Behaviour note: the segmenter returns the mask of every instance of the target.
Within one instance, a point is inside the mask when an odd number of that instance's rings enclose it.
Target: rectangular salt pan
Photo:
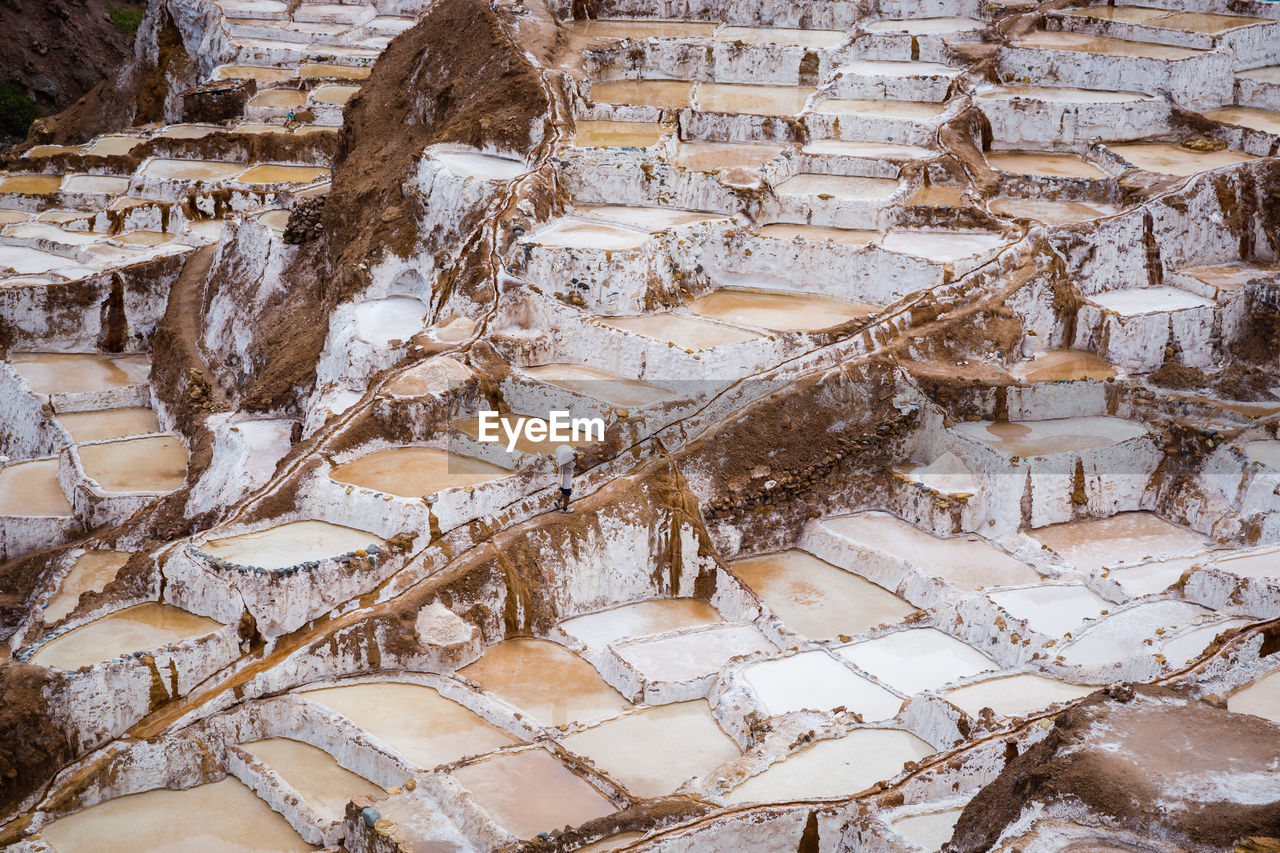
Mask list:
[[[272,569],[285,568],[309,561],[323,560],[367,547],[381,541],[381,537],[369,532],[320,521],[298,521],[284,524],[259,531],[210,541],[201,547],[203,551],[241,565]]]

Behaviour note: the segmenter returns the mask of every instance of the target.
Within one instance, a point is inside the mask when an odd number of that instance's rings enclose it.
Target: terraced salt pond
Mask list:
[[[903,229],[888,231],[881,242],[881,247],[886,250],[924,258],[941,263],[949,263],[991,252],[1005,245],[1006,241],[1000,235],[978,232]]]
[[[1147,434],[1145,428],[1134,422],[1110,416],[1086,416],[1080,417],[1017,422],[997,422],[983,421],[959,423],[953,428],[959,433],[988,445],[1005,454],[1027,457],[1082,451],[1115,445]]]
[[[1273,671],[1242,687],[1229,696],[1227,702],[1228,707],[1232,712],[1251,714],[1265,718],[1280,725],[1280,672]]]
[[[72,508],[58,481],[59,464],[57,459],[45,459],[11,464],[0,467],[0,516],[23,517],[60,517],[73,515]]]
[[[320,703],[340,713],[360,728],[386,743],[417,767],[428,769],[456,761],[465,756],[483,754],[518,742],[516,738],[488,722],[466,707],[443,696],[433,688],[417,684],[389,681],[378,681],[308,690],[301,694],[311,701]]]
[[[801,550],[793,549],[777,553],[737,560],[730,564],[732,571],[761,598],[789,629],[811,639],[817,639],[856,634],[875,626],[900,621],[916,611],[914,607],[890,592],[856,575],[838,568]]]
[[[115,612],[61,635],[39,647],[31,659],[32,663],[68,670],[74,670],[128,653],[155,649],[193,637],[206,635],[222,627],[221,623],[166,604],[147,602]]]
[[[316,520],[290,522],[258,531],[209,541],[202,546],[202,551],[238,564],[271,569],[285,568],[309,561],[321,560],[365,548],[381,541],[381,537],[369,532]]]
[[[1109,143],[1107,147],[1137,168],[1163,174],[1185,177],[1204,171],[1237,164],[1255,159],[1254,155],[1228,149],[1201,152],[1166,143]]]
[[[592,666],[563,647],[546,640],[515,638],[489,646],[479,660],[459,670],[458,674],[480,683],[483,687],[546,725],[556,725],[593,720],[612,715],[632,706],[626,699],[603,680]]]
[[[860,546],[872,549],[908,562],[922,570],[962,589],[973,591],[987,587],[1035,583],[1041,578],[1031,567],[976,536],[960,537],[936,537],[886,513],[872,512],[860,515],[829,518],[820,523],[822,527]]]
[[[876,722],[891,718],[900,710],[903,700],[879,685],[858,675],[824,651],[809,651],[782,658],[752,664],[743,671],[742,678],[753,690],[768,714],[775,715],[808,709],[829,710],[842,706],[861,715],[865,722]]]
[[[1099,571],[1106,568],[1118,568],[1207,550],[1213,544],[1206,536],[1188,528],[1171,523],[1150,512],[1128,512],[1101,519],[1090,519],[1047,526],[1028,532],[1031,536],[1049,548],[1069,563],[1084,571]]]
[[[960,679],[998,668],[995,663],[972,647],[932,627],[895,632],[879,638],[841,648],[838,653],[846,660],[902,693],[909,695],[937,688]]]
[[[740,343],[761,338],[762,334],[744,329],[694,319],[677,314],[662,312],[639,316],[623,317],[614,316],[597,318],[602,324],[622,330],[631,331],[657,340],[670,342],[679,347],[690,350],[708,349],[727,344]]]
[[[705,699],[641,709],[565,738],[561,743],[570,751],[587,757],[621,783],[633,794],[640,797],[657,797],[672,793],[691,777],[705,775],[722,764],[736,759],[740,754],[737,745],[720,729]]]
[[[183,790],[158,789],[120,797],[58,819],[40,830],[44,838],[59,853],[170,853],[199,850],[203,853],[295,853],[319,849],[305,843],[279,813],[275,812],[246,785],[230,776],[222,780]]]
[[[60,583],[57,592],[51,597],[44,610],[42,618],[46,624],[53,624],[65,617],[75,608],[82,593],[100,591],[115,578],[130,556],[128,552],[103,550],[87,552],[78,557],[72,567]]]
[[[431,158],[441,162],[453,173],[466,177],[484,180],[511,180],[523,174],[527,168],[522,161],[474,152],[451,152],[434,152]]]
[[[569,363],[552,363],[521,368],[521,372],[541,381],[590,397],[602,400],[616,406],[635,407],[677,399],[675,392],[635,379],[630,379],[585,365]]]
[[[943,696],[970,716],[978,717],[983,708],[991,708],[997,715],[1006,717],[1022,716],[1042,710],[1057,703],[1070,701],[1087,695],[1098,688],[1060,681],[1029,673],[1015,675],[987,680],[947,691]]]
[[[693,83],[686,81],[662,80],[620,80],[591,83],[590,96],[593,101],[599,103],[645,106],[667,109],[679,109],[690,106]],[[0,192],[4,186],[0,183]]]
[[[900,184],[896,179],[804,173],[798,173],[774,187],[777,193],[785,195],[809,195],[846,201],[885,201],[899,190]]]
[[[520,752],[497,755],[453,770],[451,775],[499,825],[520,838],[531,838],[538,833],[567,826],[574,826],[612,813],[616,809],[597,789],[569,770],[545,749],[535,748]]]
[[[962,807],[944,810],[924,813],[898,818],[890,822],[890,828],[903,838],[925,851],[937,851],[953,837],[955,825],[963,811]]]
[[[1059,31],[1038,30],[1015,38],[1010,42],[1014,47],[1062,51],[1095,53],[1107,55],[1164,60],[1184,59],[1202,55],[1206,51],[1159,44]]]
[[[715,172],[733,168],[757,169],[777,157],[785,150],[783,146],[754,143],[753,144],[698,141],[679,142],[671,162],[676,165],[688,169]]]
[[[414,497],[431,494],[447,489],[471,486],[508,476],[511,472],[491,463],[439,449],[422,447],[401,447],[376,451],[333,467],[329,475],[332,480],[403,497]]]
[[[575,125],[574,145],[579,148],[598,147],[636,147],[645,148],[653,146],[660,140],[664,133],[662,125],[655,122],[605,121],[577,121]]]
[[[1105,614],[1114,605],[1094,593],[1085,586],[1076,584],[1046,584],[1039,586],[988,593],[988,597],[1014,617],[1024,620],[1031,629],[1051,637],[1061,637],[1070,632],[1075,632],[1084,623]]]
[[[891,778],[901,772],[907,761],[916,762],[934,753],[934,748],[911,733],[896,729],[857,730],[840,738],[820,741],[776,764],[731,791],[726,798],[729,803],[768,802],[844,797],[867,788],[875,782]]]
[[[1010,374],[1023,381],[1034,382],[1096,380],[1105,380],[1116,375],[1116,370],[1110,363],[1091,352],[1074,350],[1052,350],[1036,354],[1034,358],[1016,363],[1010,369]]]
[[[689,627],[715,624],[722,621],[719,612],[706,601],[688,598],[643,601],[569,619],[560,623],[560,628],[567,634],[580,641],[593,651],[603,650],[611,643],[619,639],[649,635]]]
[[[19,376],[25,379],[33,392],[39,394],[67,394],[102,391],[148,383],[150,371],[149,358],[144,355],[111,356],[91,354],[31,353],[10,353],[8,359]]]
[[[1085,179],[1104,179],[1108,177],[1107,173],[1076,155],[1018,151],[990,151],[985,154],[989,165],[996,170],[1015,174],[1045,177],[1061,177]]]
[[[771,223],[759,227],[757,233],[762,237],[779,240],[810,242],[810,243],[829,242],[850,246],[860,246],[868,244],[879,238],[879,232],[859,229],[845,229],[832,227],[784,223]]]
[[[825,329],[858,319],[864,319],[878,310],[877,306],[810,294],[743,289],[723,288],[696,298],[688,307],[692,313],[710,319],[779,331],[800,331]]]
[[[327,821],[340,821],[344,818],[346,804],[353,796],[383,794],[383,789],[364,778],[340,766],[330,754],[310,744],[287,738],[278,737],[242,744],[243,749],[275,771],[321,818]]]
[[[704,111],[732,114],[772,115],[781,116],[798,115],[817,90],[811,87],[797,86],[757,85],[729,83],[699,83],[696,94],[699,108]]]
[[[185,482],[188,457],[186,446],[171,435],[106,441],[78,446],[78,451],[86,476],[97,482],[103,492],[115,494],[164,493],[180,488]]]

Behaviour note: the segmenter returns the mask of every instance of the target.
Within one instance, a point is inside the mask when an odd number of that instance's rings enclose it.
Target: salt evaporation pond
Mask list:
[[[776,652],[776,648],[754,625],[747,623],[726,623],[687,630],[680,633],[619,641],[614,647],[615,654],[649,682],[686,682],[715,673],[733,657]]]
[[[662,80],[620,80],[614,81],[592,83],[590,90],[591,101],[598,103],[646,106],[667,109],[681,109],[689,106],[693,83],[686,81]]]
[[[1036,30],[1011,40],[1011,47],[1094,53],[1116,56],[1169,60],[1183,59],[1201,55],[1206,51],[1159,44],[1059,31]]]
[[[790,629],[810,639],[817,639],[856,634],[878,625],[900,621],[916,611],[914,607],[890,592],[864,579],[798,549],[738,560],[729,564],[734,573],[757,594]]]
[[[139,170],[139,175],[147,178],[192,181],[219,181],[229,179],[244,172],[246,168],[245,164],[216,161],[165,159],[156,158],[149,161]]]
[[[67,394],[102,391],[148,383],[151,365],[146,355],[111,356],[92,354],[11,353],[8,359],[20,377],[25,379],[33,392],[39,394]]]
[[[329,168],[322,167],[276,164],[262,164],[253,167],[239,176],[236,180],[241,184],[305,183],[311,182],[330,175]]]
[[[823,521],[822,526],[839,536],[906,561],[923,571],[962,589],[973,591],[987,587],[1016,585],[1036,582],[1041,578],[1031,567],[976,536],[943,538],[931,535],[896,517],[880,512],[871,512],[861,515],[830,518]]]
[[[402,682],[387,681],[335,686],[305,691],[302,696],[331,708],[349,719],[357,726],[385,743],[415,765],[425,770],[456,761],[465,756],[484,754],[519,741],[469,709],[443,696],[435,688]]]
[[[689,141],[679,143],[672,159],[673,164],[684,168],[712,172],[733,168],[757,169],[780,155],[784,150],[783,146],[753,143],[740,143]]]
[[[70,631],[40,646],[31,659],[32,663],[68,670],[74,670],[125,654],[155,649],[190,638],[207,635],[224,626],[220,623],[167,604],[146,602],[113,613]]]
[[[344,819],[346,803],[353,797],[359,795],[383,795],[385,790],[366,779],[340,766],[330,754],[310,744],[282,736],[241,744],[243,749],[275,771],[323,820],[336,822]]]
[[[577,212],[583,216],[612,222],[652,232],[670,229],[678,226],[717,221],[729,221],[729,217],[717,213],[677,208],[636,205],[584,205],[576,208]]]
[[[1076,630],[1087,620],[1096,618],[1115,606],[1080,584],[1045,584],[1041,586],[988,593],[988,597],[1014,617],[1026,621],[1031,629],[1051,637],[1059,637]]]
[[[1079,350],[1049,350],[1038,354],[1032,359],[1018,362],[1010,368],[1010,373],[1017,378],[1029,382],[1076,381],[1092,379],[1105,380],[1116,375],[1116,370],[1110,363],[1093,353]]]
[[[58,481],[59,462],[54,458],[6,465],[0,468],[0,516],[21,517],[63,517],[73,515],[73,510]]]
[[[877,310],[877,306],[810,294],[743,289],[722,288],[697,298],[688,307],[693,314],[726,322],[754,326],[777,331],[796,331],[825,329],[857,319],[864,319]]]
[[[475,152],[432,152],[431,158],[439,161],[453,173],[465,177],[483,180],[511,180],[523,174],[527,169],[523,161]]]
[[[1004,245],[1005,241],[1000,235],[978,232],[903,229],[888,231],[880,244],[884,250],[920,257],[940,263],[950,263],[990,252]]]
[[[910,695],[997,668],[995,663],[972,647],[936,629],[924,628],[896,632],[876,639],[843,647],[837,651],[841,657],[902,693]]]
[[[932,746],[911,733],[896,729],[865,729],[855,731],[840,738],[820,741],[776,764],[731,791],[726,798],[729,803],[772,802],[844,797],[867,788],[876,782],[891,778],[901,772],[906,762],[917,762],[935,752]]]
[[[654,38],[668,39],[707,38],[713,34],[717,25],[713,23],[675,20],[648,20],[598,19],[567,22],[564,27],[574,34],[592,38],[633,39],[640,40]]]
[[[131,555],[127,552],[105,550],[101,551],[87,551],[78,558],[60,583],[58,590],[50,599],[43,612],[43,622],[51,625],[68,615],[76,606],[82,593],[100,591],[115,578],[120,568],[124,566]]]
[[[927,464],[905,463],[898,466],[898,470],[916,482],[947,495],[977,495],[982,487],[978,479],[963,461],[949,450]]]
[[[547,383],[618,406],[627,407],[638,407],[675,399],[678,395],[666,389],[635,379],[630,379],[588,366],[570,363],[552,363],[530,367],[520,368],[521,372]]]
[[[188,456],[186,446],[171,435],[107,441],[79,446],[78,452],[86,475],[98,483],[103,492],[117,494],[169,492],[181,487],[185,481]]]
[[[1162,601],[1143,604],[1120,612],[1091,627],[1059,652],[1068,664],[1091,666],[1118,664],[1138,656],[1151,657],[1157,650],[1145,641],[1156,638],[1156,629],[1164,629],[1170,632],[1213,612],[1207,608],[1189,602],[1177,601]]]
[[[1269,547],[1230,555],[1217,559],[1217,568],[1243,578],[1280,578],[1280,549]]]
[[[582,148],[593,147],[651,147],[659,141],[664,132],[661,123],[655,122],[606,121],[577,121],[575,127],[574,146]]]
[[[612,813],[616,809],[598,790],[569,770],[545,749],[535,748],[520,752],[501,754],[452,770],[451,775],[499,825],[520,838],[531,838],[538,833],[567,826],[574,826]]]
[[[1118,209],[1110,205],[1064,200],[1029,199],[1006,197],[992,199],[989,206],[993,213],[1008,216],[1035,220],[1050,225],[1068,224],[1092,220],[1117,213]]]
[[[1280,440],[1260,440],[1246,443],[1242,448],[1246,456],[1251,460],[1280,471]]]
[[[987,26],[985,22],[963,17],[923,17],[898,20],[878,20],[865,24],[864,29],[869,32],[906,32],[914,35],[927,34],[943,34],[965,32],[982,29]]]
[[[1200,656],[1219,634],[1249,624],[1249,619],[1228,619],[1202,626],[1181,634],[1166,641],[1160,648],[1160,652],[1173,667],[1181,667],[1191,662]]]
[[[403,497],[418,497],[435,493],[446,489],[472,486],[509,476],[510,472],[494,464],[434,448],[416,447],[400,447],[373,452],[333,467],[329,477],[333,480]]]
[[[560,628],[567,634],[577,639],[594,651],[600,651],[616,640],[631,637],[645,636],[682,628],[715,624],[722,621],[719,612],[706,601],[692,598],[677,598],[643,601],[569,619],[560,623]]]
[[[318,87],[311,93],[311,101],[316,104],[345,105],[359,90],[360,86],[342,85],[327,85]]]
[[[938,850],[952,838],[955,826],[964,808],[954,808],[939,811],[929,812],[897,818],[889,823],[891,829],[906,840],[931,853]]]
[[[415,334],[423,330],[428,310],[426,304],[416,298],[400,296],[362,302],[355,306],[355,325],[356,335],[360,340],[377,345],[386,345],[392,340],[406,341]]]
[[[861,715],[866,722],[880,721],[896,716],[903,700],[871,681],[858,675],[823,651],[808,651],[784,658],[753,664],[743,671],[743,678],[753,689],[768,714],[775,715],[808,709],[827,710],[842,706]]]
[[[779,195],[802,195],[829,196],[834,199],[849,201],[881,201],[886,200],[896,193],[901,185],[896,179],[852,176],[844,176],[810,173],[799,173],[778,184],[774,189]]]
[[[527,242],[552,248],[573,248],[612,251],[635,249],[645,244],[650,238],[649,231],[624,227],[595,220],[576,217],[561,217],[523,239]]]
[[[1141,143],[1121,144],[1109,143],[1107,147],[1138,168],[1153,172],[1182,177],[1193,175],[1199,172],[1238,164],[1257,158],[1253,155],[1227,149],[1203,152],[1195,151],[1177,145],[1162,143]]]
[[[1151,512],[1141,511],[1120,513],[1106,518],[1081,520],[1046,526],[1027,532],[1031,536],[1077,568],[1087,572],[1138,564],[1171,557],[1203,552],[1213,544],[1206,536],[1189,528],[1174,524]]]
[[[367,531],[316,520],[307,520],[287,523],[254,532],[208,541],[200,548],[205,552],[237,564],[272,569],[287,568],[304,562],[321,560],[366,548],[381,541],[381,537]]]
[[[722,764],[737,758],[740,754],[737,746],[719,727],[706,701],[700,699],[638,710],[565,738],[561,744],[570,751],[589,758],[639,798],[657,797],[672,793],[691,777],[705,775]]]
[[[890,100],[849,99],[830,98],[821,101],[815,105],[814,111],[821,114],[850,115],[897,118],[923,121],[939,117],[947,110],[947,104],[938,102],[921,102]]]
[[[230,775],[222,780],[183,790],[158,789],[117,798],[54,821],[40,830],[43,836],[58,853],[175,853],[192,850],[201,853],[290,853],[320,849],[304,842],[280,814],[274,811],[249,788]]]
[[[688,350],[702,350],[728,344],[739,343],[762,338],[761,334],[748,330],[694,319],[676,314],[663,312],[640,316],[620,317],[601,317],[597,319],[605,325],[622,330],[630,331],[656,340],[669,342]]]
[[[1216,305],[1213,301],[1180,288],[1163,286],[1119,289],[1090,295],[1088,299],[1100,307],[1123,316],[1140,316],[1145,314],[1158,313],[1194,308],[1211,308]]]
[[[1092,693],[1096,687],[1078,685],[1051,679],[1036,674],[1024,673],[984,681],[947,691],[943,697],[972,717],[977,717],[983,708],[989,707],[1000,717],[1022,716],[1039,711],[1057,703],[1070,701]]]
[[[726,26],[716,31],[714,40],[722,42],[739,42],[750,45],[791,45],[815,49],[835,47],[846,39],[847,32],[840,30],[776,27]]]
[[[993,169],[1014,174],[1042,177],[1060,177],[1099,180],[1108,178],[1107,173],[1075,154],[1020,151],[987,151],[986,156],[988,163]]]
[[[803,110],[808,100],[816,91],[813,87],[722,83],[699,83],[696,95],[701,111],[735,114],[776,115],[797,115]]]
[[[830,242],[850,246],[861,246],[866,245],[879,238],[879,232],[868,230],[838,228],[834,227],[784,223],[772,223],[761,226],[757,232],[759,236],[772,239],[813,243]]]
[[[1280,724],[1280,671],[1272,671],[1231,694],[1227,700],[1228,710],[1237,713],[1252,714]]]
[[[479,660],[459,670],[458,674],[480,683],[483,687],[546,725],[560,725],[572,722],[582,722],[613,715],[631,706],[630,702],[604,681],[592,666],[563,647],[546,640],[515,638],[489,646]]]
[[[1015,422],[1007,421],[996,422],[988,421],[963,422],[956,424],[954,429],[965,436],[984,443],[1008,455],[1016,455],[1024,458],[1070,452],[1076,452],[1112,446],[1146,434],[1146,429],[1140,424],[1120,418],[1107,416],[1084,416],[1078,417]]]

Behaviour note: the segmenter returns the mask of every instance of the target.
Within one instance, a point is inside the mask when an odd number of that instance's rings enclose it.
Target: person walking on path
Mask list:
[[[554,458],[558,469],[560,492],[560,510],[565,513],[571,513],[574,511],[569,506],[572,489],[572,481],[575,469],[575,462],[576,454],[573,448],[567,444],[561,444],[554,450]]]

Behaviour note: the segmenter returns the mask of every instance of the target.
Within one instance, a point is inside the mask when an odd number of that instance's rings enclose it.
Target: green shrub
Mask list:
[[[109,3],[107,7],[109,16],[112,23],[120,32],[126,35],[133,35],[139,27],[144,11],[140,8],[121,8]]]
[[[21,87],[11,82],[0,82],[0,134],[15,137],[25,137],[31,124],[41,114],[37,104],[27,96]]]

